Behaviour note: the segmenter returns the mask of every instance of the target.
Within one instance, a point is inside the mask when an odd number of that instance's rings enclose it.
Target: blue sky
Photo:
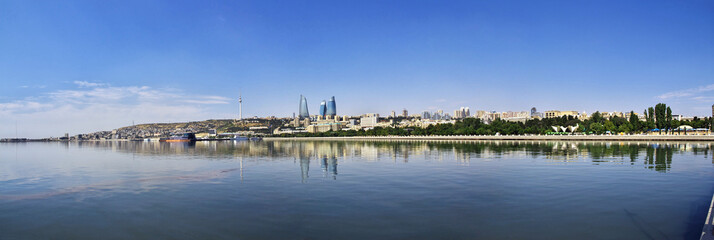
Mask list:
[[[230,1],[21,1],[3,0],[0,6],[0,137],[14,137],[17,122],[19,135],[33,137],[55,136],[110,129],[137,123],[233,118],[237,115],[236,97],[241,93],[244,99],[244,116],[290,116],[297,111],[300,93],[306,96],[312,113],[316,113],[321,100],[336,96],[338,114],[355,115],[370,112],[385,114],[407,108],[411,113],[441,109],[449,112],[463,105],[472,109],[503,111],[525,111],[534,106],[540,110],[615,111],[642,110],[659,102],[670,104],[676,114],[709,116],[714,102],[714,1]]]

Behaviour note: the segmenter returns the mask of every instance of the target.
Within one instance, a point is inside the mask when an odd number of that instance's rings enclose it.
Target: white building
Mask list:
[[[379,114],[373,113],[369,114],[365,114],[360,117],[360,126],[364,128],[368,128],[377,126],[378,121],[379,117]]]

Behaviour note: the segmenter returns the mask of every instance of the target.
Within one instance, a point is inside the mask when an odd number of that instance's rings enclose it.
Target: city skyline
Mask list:
[[[680,3],[657,1],[611,2],[603,4],[576,2],[542,3],[522,2],[500,3],[452,2],[448,5],[436,2],[364,2],[360,4],[321,2],[306,4],[286,2],[217,2],[213,4],[129,1],[120,3],[2,1],[0,5],[0,34],[6,37],[0,39],[0,75],[0,137],[42,137],[110,129],[137,123],[222,119],[234,119],[238,114],[238,96],[243,98],[243,118],[270,116],[287,117],[297,112],[295,100],[301,93],[313,102],[312,109],[328,93],[340,99],[340,115],[381,114],[407,109],[413,114],[442,109],[448,113],[463,106],[475,111],[526,111],[535,106],[541,111],[555,110],[640,112],[659,102],[667,103],[678,114],[689,116],[709,116],[714,96],[714,52],[711,13],[714,3],[704,1]]]

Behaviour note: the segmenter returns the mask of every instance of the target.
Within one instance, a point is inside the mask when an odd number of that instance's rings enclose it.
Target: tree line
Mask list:
[[[523,122],[514,122],[497,119],[488,124],[477,118],[467,118],[459,120],[452,124],[450,123],[430,125],[426,127],[377,127],[366,130],[332,131],[317,133],[306,133],[286,134],[283,136],[314,137],[357,136],[417,136],[440,135],[497,135],[547,134],[553,132],[552,126],[578,126],[577,132],[585,134],[601,134],[609,132],[613,134],[621,133],[632,134],[641,133],[655,130],[663,132],[674,132],[676,128],[682,125],[688,125],[694,128],[708,128],[712,125],[710,117],[681,121],[673,119],[671,108],[665,104],[660,103],[644,110],[644,121],[640,119],[632,110],[629,115],[629,119],[617,116],[606,118],[599,112],[593,113],[589,119],[579,119],[572,116],[565,116],[552,118],[530,119]]]

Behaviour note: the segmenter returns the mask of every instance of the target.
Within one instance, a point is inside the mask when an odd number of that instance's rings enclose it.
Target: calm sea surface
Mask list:
[[[246,141],[242,142],[199,142],[194,144],[135,142],[95,142],[0,144],[0,239],[698,239],[714,189],[714,163],[712,143],[526,142],[368,142],[333,141]]]

